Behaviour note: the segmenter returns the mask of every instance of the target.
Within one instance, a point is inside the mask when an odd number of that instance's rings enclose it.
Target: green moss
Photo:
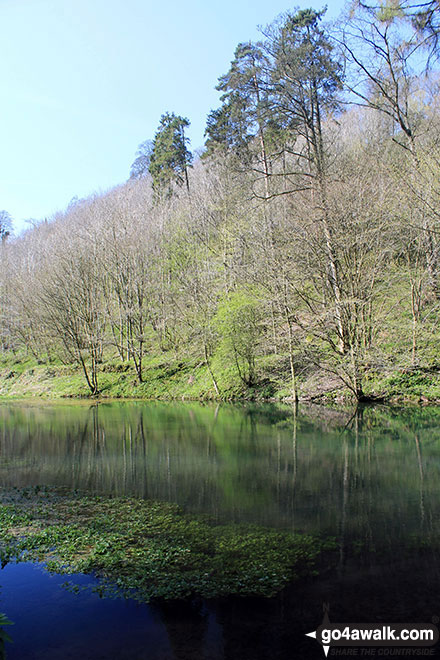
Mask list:
[[[1,555],[2,562],[18,559],[45,562],[48,570],[60,573],[80,572],[97,574],[104,580],[103,587],[136,597],[140,600],[185,598],[194,595],[215,597],[233,594],[271,596],[295,579],[314,574],[316,562],[325,544],[310,536],[293,534],[252,525],[219,525],[205,517],[189,517],[175,504],[124,498],[94,497],[45,489],[26,489],[22,491],[3,491],[0,509],[0,527],[3,544]]]

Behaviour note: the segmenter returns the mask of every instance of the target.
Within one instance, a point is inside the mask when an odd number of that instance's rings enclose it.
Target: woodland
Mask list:
[[[163,113],[155,137],[140,144],[127,181],[103,194],[73,200],[66,210],[35,224],[18,237],[13,237],[9,213],[0,213],[0,395],[23,392],[16,384],[55,376],[62,395],[152,396],[185,395],[194,398],[274,397],[295,400],[318,392],[341,393],[360,401],[393,394],[440,399],[440,359],[438,353],[440,301],[440,127],[439,66],[440,5],[438,1],[383,0],[378,3],[354,1],[333,24],[326,21],[325,10],[299,9],[279,16],[261,31],[260,41],[239,43],[227,72],[219,78],[220,104],[207,118],[204,147],[193,154],[186,133],[190,120],[170,111]],[[62,380],[75,384],[63,391]]]

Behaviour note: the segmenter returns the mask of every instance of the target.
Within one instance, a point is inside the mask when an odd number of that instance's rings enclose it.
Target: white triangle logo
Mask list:
[[[323,648],[325,656],[327,657],[328,655],[329,650],[330,646],[328,645],[323,645]],[[306,636],[316,639],[316,631],[313,631],[309,633],[306,633]]]

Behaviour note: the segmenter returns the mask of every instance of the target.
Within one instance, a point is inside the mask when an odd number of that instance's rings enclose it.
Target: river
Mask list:
[[[220,522],[250,522],[287,530],[335,537],[337,544],[337,566],[304,583],[292,585],[272,599],[231,598],[218,601],[140,605],[132,601],[102,599],[90,592],[71,593],[61,586],[66,576],[51,576],[34,564],[7,564],[0,573],[0,608],[15,624],[7,629],[14,642],[6,645],[7,660],[64,660],[70,658],[113,660],[248,660],[324,657],[322,648],[305,634],[320,625],[326,603],[333,622],[429,622],[440,613],[440,408],[363,407],[356,410],[301,406],[296,411],[289,406],[130,402],[45,404],[33,401],[0,403],[0,477],[2,486],[61,486],[99,494],[125,495],[176,502],[190,513],[207,513]],[[81,585],[85,576],[71,578]]]

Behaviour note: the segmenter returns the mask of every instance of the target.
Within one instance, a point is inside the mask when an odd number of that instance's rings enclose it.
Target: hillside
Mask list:
[[[440,120],[436,5],[429,2],[423,11],[404,6],[358,7],[336,27],[324,24],[324,11],[302,10],[279,17],[264,33],[261,42],[238,44],[229,71],[218,79],[222,105],[208,116],[205,150],[197,159],[191,152],[185,132],[190,120],[168,112],[162,116],[154,141],[141,144],[129,181],[106,193],[70,203],[67,209],[14,239],[3,226],[0,269],[0,335],[2,355],[1,395],[6,396],[114,396],[229,399],[236,398],[352,398],[362,401],[385,396],[433,400],[439,399],[440,209]]]

